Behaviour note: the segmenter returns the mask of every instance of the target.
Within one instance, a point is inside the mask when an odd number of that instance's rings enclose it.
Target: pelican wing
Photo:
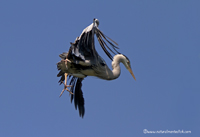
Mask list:
[[[95,46],[94,35],[96,34],[97,39],[100,45],[107,56],[112,60],[113,58],[112,54],[116,55],[120,53],[116,50],[120,48],[116,47],[118,46],[118,44],[110,38],[108,37],[98,28],[96,23],[92,23],[91,25],[84,29],[82,33],[81,34],[78,39],[79,39],[79,45],[78,43],[79,51],[78,55],[79,53],[82,56],[87,56],[89,52],[90,57],[95,57],[95,54],[98,54],[96,50],[95,51]],[[110,45],[112,48],[112,49],[109,47]],[[96,57],[95,59],[100,59]]]
[[[68,76],[69,80],[71,77],[70,84],[71,86],[72,84],[71,91],[73,94],[71,94],[71,104],[74,98],[74,102],[75,108],[76,110],[78,106],[79,112],[80,117],[83,117],[85,112],[84,101],[82,89],[81,90],[82,85],[82,81],[83,79],[72,76]]]
[[[75,41],[73,44],[75,46],[71,46],[72,48],[72,56],[76,57],[76,59],[73,59],[77,61],[77,57],[79,59],[86,60],[86,59],[91,61],[93,65],[94,64],[97,64],[101,59],[98,54],[98,53],[95,48],[95,44],[94,35],[96,34],[97,39],[100,45],[105,53],[111,60],[113,59],[113,55],[119,54],[118,50],[117,52],[118,46],[117,48],[118,44],[117,43],[107,36],[100,30],[95,22],[93,22],[93,23],[84,29],[81,34]]]

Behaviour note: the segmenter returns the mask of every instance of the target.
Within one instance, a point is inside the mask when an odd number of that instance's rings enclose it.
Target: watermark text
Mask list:
[[[143,133],[146,134],[168,134],[166,133],[171,134],[186,134],[191,133],[191,131],[179,130],[160,130],[152,131],[145,129],[143,129]]]

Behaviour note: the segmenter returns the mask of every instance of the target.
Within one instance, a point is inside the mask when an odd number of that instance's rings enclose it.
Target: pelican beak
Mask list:
[[[135,80],[136,80],[136,79],[131,68],[129,67],[128,66],[128,70],[131,74]]]

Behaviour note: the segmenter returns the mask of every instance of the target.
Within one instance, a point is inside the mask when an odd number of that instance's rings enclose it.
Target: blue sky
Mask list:
[[[146,129],[150,131],[164,130],[180,130],[191,131],[191,134],[157,134],[157,136],[198,136],[200,127],[200,102],[199,98],[200,94],[200,38],[200,16],[199,1],[191,0],[172,0],[162,1],[158,0],[102,1],[72,1],[62,0],[58,1],[48,0],[36,0],[32,1],[20,0],[16,1],[12,0],[1,0],[0,3],[0,75],[0,107],[1,111],[0,116],[0,136],[5,137],[41,137],[45,136],[52,137],[74,137],[83,136],[108,137],[113,136],[117,137],[150,136],[155,136],[155,134],[144,134],[142,130]],[[122,71],[120,77],[116,80],[110,81],[106,81],[93,77],[87,77],[83,82],[82,89],[84,93],[86,114],[83,119],[79,117],[78,112],[74,108],[74,104],[71,104],[69,95],[66,91],[60,99],[59,95],[63,88],[58,83],[56,64],[60,59],[58,55],[63,52],[67,51],[70,45],[69,43],[74,41],[76,37],[80,35],[83,29],[92,23],[93,18],[98,18],[100,22],[99,29],[119,44],[121,53],[125,54],[131,61],[133,71],[136,77],[137,81],[133,79],[128,71],[121,65]],[[106,57],[96,40],[96,47],[101,56],[106,60],[107,64],[111,67],[111,61]]]

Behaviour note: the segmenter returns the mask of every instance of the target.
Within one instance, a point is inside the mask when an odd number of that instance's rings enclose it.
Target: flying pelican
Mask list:
[[[85,77],[89,76],[93,76],[106,80],[113,80],[119,77],[120,75],[120,63],[123,63],[124,65],[128,70],[131,74],[134,79],[136,80],[131,68],[130,61],[125,55],[121,54],[115,49],[119,48],[116,45],[118,44],[111,39],[103,34],[98,28],[99,23],[98,19],[94,19],[92,24],[87,27],[84,29],[79,37],[77,37],[74,43],[70,43],[71,45],[69,50],[67,53],[63,53],[59,55],[61,59],[61,61],[57,63],[57,67],[59,71],[60,70],[57,76],[62,78],[59,79],[60,84],[64,83],[64,88],[60,95],[61,96],[65,89],[66,90],[71,94],[71,103],[74,99],[75,108],[77,109],[77,105],[78,107],[80,116],[83,117],[85,112],[84,105],[84,101],[83,94],[81,89],[82,85],[82,81]],[[99,55],[95,48],[94,35],[96,34],[98,40],[102,48],[106,54],[112,60],[112,66],[113,70],[110,70],[103,58]],[[110,49],[106,43],[106,42],[110,44],[114,50],[114,51]],[[69,80],[70,79],[69,85],[67,85],[67,79]],[[111,51],[115,56],[113,57],[109,51]],[[70,90],[67,88],[70,87]]]

